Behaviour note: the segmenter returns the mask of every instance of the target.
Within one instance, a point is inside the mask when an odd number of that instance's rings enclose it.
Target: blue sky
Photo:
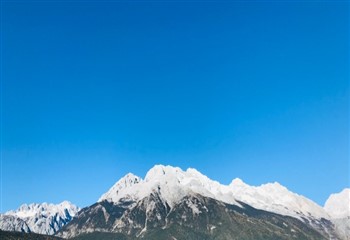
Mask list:
[[[194,167],[211,178],[227,184],[237,176],[253,186],[276,180],[293,191],[304,195],[323,205],[329,195],[349,186],[349,21],[348,2],[245,2],[148,2],[83,2],[3,1],[2,6],[2,127],[1,212],[16,208],[22,203],[71,201],[81,206],[92,204],[121,177],[130,171],[143,177],[154,164],[168,164],[183,168]]]

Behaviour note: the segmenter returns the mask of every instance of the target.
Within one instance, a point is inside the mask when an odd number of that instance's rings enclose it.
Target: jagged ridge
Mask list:
[[[69,223],[75,215],[80,209],[76,206],[67,201],[65,201],[57,205],[53,204],[44,203],[40,204],[33,203],[28,205],[24,204],[17,209],[13,211],[9,211],[1,215],[0,228],[2,230],[10,231],[27,232],[32,232],[42,234],[46,234],[50,235],[54,234],[65,225]]]

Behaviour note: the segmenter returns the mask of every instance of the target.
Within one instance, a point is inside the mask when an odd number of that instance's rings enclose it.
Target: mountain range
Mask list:
[[[9,231],[26,232],[32,232],[42,234],[53,235],[65,225],[70,222],[80,209],[80,208],[71,203],[67,201],[65,201],[57,205],[45,203],[39,204],[24,204],[16,210],[9,211],[4,214],[0,214],[0,229]]]
[[[228,185],[224,185],[210,179],[193,168],[189,168],[185,171],[176,167],[157,165],[148,171],[144,179],[133,174],[129,173],[118,181],[92,205],[81,209],[67,201],[56,205],[44,203],[38,204],[22,205],[17,211],[10,211],[0,215],[0,229],[6,231],[6,237],[14,232],[37,233],[72,239],[223,239],[333,239],[346,240],[350,239],[350,189],[348,188],[339,193],[331,195],[323,208],[306,197],[292,192],[277,182],[264,184],[260,186],[251,186],[236,178]]]

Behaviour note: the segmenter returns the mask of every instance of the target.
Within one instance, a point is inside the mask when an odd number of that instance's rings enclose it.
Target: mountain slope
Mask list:
[[[344,239],[349,240],[350,238],[350,189],[348,188],[347,188],[345,189],[339,193],[333,194],[328,198],[325,204],[324,208],[332,218],[332,222],[336,225],[336,230],[340,236]]]
[[[234,179],[230,185],[234,197],[238,200],[246,203],[256,208],[296,218],[306,223],[326,235],[328,234],[330,238],[335,236],[330,216],[323,208],[305,197],[292,192],[285,187],[276,182],[264,184],[260,186],[250,186],[239,179]]]
[[[25,221],[20,218],[14,216],[2,214],[0,214],[0,229],[3,230],[7,231],[26,232],[26,233],[30,232],[30,229]]]
[[[90,207],[83,209],[71,223],[61,229],[58,235],[67,238],[94,232],[120,233],[133,239],[139,238],[148,239],[263,239],[328,239],[320,233],[297,219],[255,209],[243,203],[239,206],[235,205],[226,204],[217,200],[199,195],[193,195],[187,196],[171,208],[162,200],[163,198],[159,192],[155,192],[137,203],[128,202],[116,204],[105,201],[97,203]]]
[[[67,201],[65,201],[57,205],[45,203],[39,204],[33,204],[35,203],[29,205],[25,204],[15,211],[11,211],[7,212],[1,216],[0,229],[3,230],[10,231],[33,232],[42,234],[46,234],[50,235],[56,233],[60,228],[68,223],[75,215],[79,210],[79,208]]]
[[[230,185],[234,197],[241,201],[249,204],[256,208],[264,210],[294,217],[301,219],[305,218],[326,219],[330,218],[324,209],[312,201],[302,196],[297,194],[290,191],[285,187],[276,182],[274,183],[270,183],[255,187],[256,186],[250,186],[239,179],[234,179]]]

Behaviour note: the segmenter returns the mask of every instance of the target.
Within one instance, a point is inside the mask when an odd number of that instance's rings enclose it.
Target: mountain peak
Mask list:
[[[140,183],[142,180],[141,178],[131,173],[128,173],[114,184],[110,189],[109,191],[102,195],[98,201],[108,200],[109,201],[115,201],[115,199],[122,195],[123,192],[135,185]]]
[[[276,182],[274,182],[263,184],[259,187],[264,188],[268,190],[274,191],[278,191],[289,192],[289,191],[286,187],[275,181]]]
[[[123,184],[127,187],[131,186],[138,183],[142,180],[141,178],[137,176],[132,173],[129,173],[127,174],[122,178],[118,181],[118,183]]]
[[[57,205],[64,207],[70,207],[74,205],[74,203],[73,205],[70,201],[64,200],[66,201],[63,201]]]
[[[230,185],[230,186],[234,186],[232,187],[237,186],[244,186],[248,185],[244,183],[243,180],[239,179],[241,178],[236,178],[234,179],[233,179]]]
[[[331,217],[335,219],[338,219],[350,217],[350,188],[346,188],[341,191],[342,192],[331,194],[330,196],[327,200],[325,204],[324,208]]]
[[[175,176],[179,173],[183,173],[183,172],[180,168],[167,165],[168,166],[162,165],[156,165],[150,169],[147,173],[145,177],[145,181],[147,182],[156,179],[164,178],[164,176]]]

